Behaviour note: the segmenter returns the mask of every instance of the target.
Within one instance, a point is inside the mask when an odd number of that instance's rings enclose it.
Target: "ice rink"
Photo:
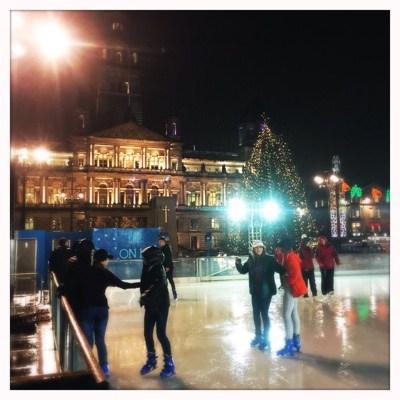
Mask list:
[[[274,296],[270,309],[272,350],[264,353],[250,347],[249,343],[254,335],[251,306],[247,280],[237,280],[196,283],[184,283],[177,280],[178,302],[171,301],[167,332],[170,339],[177,372],[173,378],[161,379],[159,373],[162,367],[162,352],[154,333],[159,360],[158,369],[143,377],[138,373],[146,358],[143,334],[143,311],[138,304],[138,290],[107,289],[110,306],[110,317],[106,339],[108,347],[110,368],[112,375],[110,382],[114,389],[389,389],[389,274],[384,274],[338,276],[335,280],[335,296],[301,299],[299,305],[302,328],[302,353],[296,358],[278,358],[275,353],[284,344],[284,330],[282,316],[282,291]],[[320,285],[317,278],[318,290]]]

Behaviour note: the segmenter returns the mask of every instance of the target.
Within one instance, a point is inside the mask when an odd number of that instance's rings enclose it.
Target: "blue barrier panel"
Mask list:
[[[92,239],[96,249],[102,248],[112,255],[115,260],[124,260],[141,259],[141,251],[146,247],[152,245],[158,245],[158,239],[160,232],[160,228],[94,228],[92,234]]]

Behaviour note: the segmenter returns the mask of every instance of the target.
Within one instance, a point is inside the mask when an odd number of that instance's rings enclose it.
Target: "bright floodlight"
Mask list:
[[[316,184],[321,185],[324,181],[324,179],[320,176],[315,176],[314,179],[315,183],[318,183]]]
[[[269,221],[273,221],[277,219],[281,212],[281,210],[279,205],[276,201],[272,200],[268,200],[264,205],[262,209],[263,216]]]
[[[50,155],[49,151],[43,148],[38,148],[34,150],[33,155],[34,158],[37,162],[42,163],[47,162],[49,159],[49,155]]]
[[[71,39],[69,35],[63,27],[54,22],[49,22],[40,26],[36,29],[34,37],[36,44],[45,57],[51,60],[55,60],[66,56],[71,45]]]
[[[11,56],[13,59],[22,57],[26,52],[25,48],[19,43],[18,42],[14,42],[11,46]]]
[[[340,182],[339,181],[340,179],[335,175],[333,173],[330,177],[330,180],[334,183]]]
[[[229,202],[228,207],[228,216],[230,220],[235,221],[239,221],[243,220],[246,216],[247,212],[246,210],[246,206],[243,200],[239,199],[233,199]]]

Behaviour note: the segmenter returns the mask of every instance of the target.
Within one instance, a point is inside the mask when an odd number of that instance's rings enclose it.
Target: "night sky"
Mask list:
[[[295,11],[222,11],[218,12],[196,11],[123,12],[129,42],[134,46],[165,50],[165,68],[159,65],[166,87],[157,95],[158,80],[148,87],[147,94],[154,98],[146,101],[145,126],[163,132],[163,121],[170,115],[176,115],[180,120],[184,142],[204,149],[235,150],[237,146],[238,123],[253,121],[264,111],[274,131],[285,136],[293,152],[298,170],[306,183],[310,183],[315,172],[330,168],[332,155],[338,154],[342,161],[342,172],[351,185],[375,183],[387,186],[389,182],[389,12],[379,11]],[[71,21],[82,34],[103,35],[106,12],[83,12],[75,13]],[[38,114],[26,112],[23,123],[37,126]],[[20,126],[21,113],[12,113],[12,126]]]

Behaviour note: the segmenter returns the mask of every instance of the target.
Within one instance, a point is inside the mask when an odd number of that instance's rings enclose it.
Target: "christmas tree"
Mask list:
[[[283,137],[272,132],[264,116],[262,128],[253,147],[251,155],[246,165],[244,176],[245,198],[258,215],[258,220],[262,220],[262,208],[257,209],[257,206],[268,201],[278,205],[281,211],[277,220],[263,222],[260,231],[269,251],[275,247],[278,240],[285,236],[289,236],[298,243],[303,235],[311,236],[316,233],[315,224],[307,206],[305,193],[302,181],[297,172],[291,156],[291,152]]]

